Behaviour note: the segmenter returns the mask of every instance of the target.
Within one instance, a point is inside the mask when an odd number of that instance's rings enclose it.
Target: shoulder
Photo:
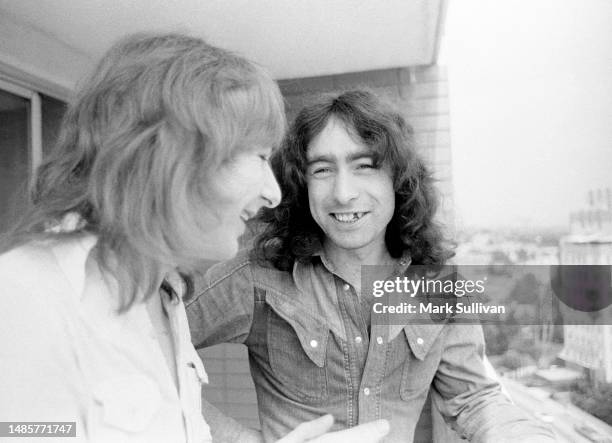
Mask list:
[[[241,250],[235,257],[229,260],[217,263],[192,272],[187,277],[189,290],[187,295],[184,300],[186,306],[188,307],[206,293],[216,288],[221,288],[225,286],[234,286],[238,285],[243,286],[249,285],[252,280],[251,275],[249,253],[245,250]]]
[[[235,257],[229,260],[217,263],[208,269],[205,273],[205,280],[208,285],[212,286],[228,278],[237,273],[251,272],[253,267],[253,262],[252,262],[249,249],[241,249]]]
[[[33,340],[42,345],[52,346],[46,340],[52,336],[59,342],[66,336],[69,324],[73,323],[76,312],[73,294],[50,244],[46,242],[31,242],[0,255],[0,280],[2,287],[0,294],[0,310],[3,314],[3,320],[0,329],[0,338],[7,347],[6,340],[12,337],[15,342],[26,349],[26,344]]]
[[[252,250],[248,249],[243,249],[233,258],[229,260],[217,263],[206,269],[196,272],[191,275],[193,286],[193,292],[187,304],[194,298],[209,290],[219,287],[229,287],[236,289],[251,287],[259,283],[264,283],[268,285],[275,285],[275,282],[283,281],[288,278],[291,279],[291,273],[278,270],[270,264],[262,263],[253,260],[252,255]]]
[[[44,275],[51,273],[59,273],[58,264],[50,246],[47,242],[32,242],[12,249],[0,255],[0,280],[2,284],[12,286],[16,285],[27,286]]]
[[[3,300],[16,294],[28,294],[32,297],[40,298],[40,302],[44,304],[53,303],[58,298],[64,301],[70,298],[80,295],[85,276],[85,263],[91,249],[95,243],[95,236],[81,236],[63,240],[51,239],[33,241],[10,250],[0,255],[0,281],[6,295]]]

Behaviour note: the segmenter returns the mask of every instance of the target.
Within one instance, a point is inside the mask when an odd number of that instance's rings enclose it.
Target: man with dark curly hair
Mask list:
[[[390,420],[391,430],[386,441],[413,441],[416,424],[431,386],[435,404],[449,422],[462,436],[472,441],[554,441],[549,431],[525,415],[508,400],[484,364],[484,343],[481,327],[474,325],[439,324],[429,325],[406,324],[395,328],[371,323],[371,299],[361,292],[361,265],[388,265],[403,273],[410,265],[443,265],[453,254],[434,219],[437,205],[432,176],[415,151],[412,130],[398,112],[368,91],[349,91],[337,96],[325,97],[300,111],[281,148],[272,158],[272,164],[282,192],[282,203],[259,214],[260,230],[253,248],[195,278],[194,297],[186,304],[195,347],[200,348],[223,342],[241,342],[248,346],[251,371],[256,386],[263,436],[267,441],[283,436],[301,422],[331,412],[339,429],[382,418]]]

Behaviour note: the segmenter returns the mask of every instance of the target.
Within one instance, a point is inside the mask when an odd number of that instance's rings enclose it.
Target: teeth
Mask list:
[[[341,222],[346,223],[354,222],[360,219],[366,213],[364,212],[355,212],[351,213],[334,213],[332,214],[336,220]]]

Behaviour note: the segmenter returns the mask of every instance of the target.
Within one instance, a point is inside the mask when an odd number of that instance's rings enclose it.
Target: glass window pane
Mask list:
[[[0,90],[0,233],[5,231],[24,210],[27,200],[27,185],[30,173],[29,124],[29,100]]]

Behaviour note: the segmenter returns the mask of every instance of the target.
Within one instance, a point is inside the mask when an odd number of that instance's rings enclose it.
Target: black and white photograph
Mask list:
[[[0,0],[0,442],[293,443],[460,443],[612,443],[612,0]]]

